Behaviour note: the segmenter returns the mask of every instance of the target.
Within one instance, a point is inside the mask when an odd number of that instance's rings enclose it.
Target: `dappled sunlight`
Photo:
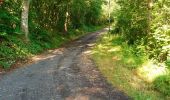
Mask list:
[[[159,66],[150,61],[150,62],[145,63],[143,66],[137,69],[137,73],[139,76],[140,77],[146,81],[150,83],[154,81],[157,77],[164,75],[167,75],[169,72],[165,65]]]
[[[61,49],[52,50],[48,50],[49,53],[57,54],[55,53],[59,54],[63,54],[63,52],[65,48],[59,48]]]
[[[94,54],[92,53],[95,53],[90,50],[86,50],[88,51],[84,51],[83,53],[89,55]]]
[[[146,88],[147,87],[145,82],[135,74],[135,70],[129,71],[126,67],[122,67],[122,64],[121,66],[119,62],[116,67],[116,65],[111,65],[114,67],[111,67],[115,70],[110,70],[110,69],[108,70],[111,75],[113,75],[112,78],[116,78],[111,80],[115,80],[112,82],[117,82],[120,88],[128,88],[126,89],[132,88],[138,90],[142,90]]]
[[[121,51],[121,46],[114,46],[114,47],[109,49],[109,50],[106,51],[108,52],[112,52]]]
[[[133,75],[133,76],[129,82],[129,83],[133,88],[138,89],[142,89],[146,86],[145,85],[142,79],[141,79],[135,75]]]
[[[107,53],[98,51],[97,50],[95,51],[93,50],[91,54],[102,55],[102,56],[107,55]]]
[[[108,28],[104,28],[107,30],[109,30],[109,27],[106,27]],[[110,31],[111,30],[114,28],[110,27]]]
[[[92,44],[87,44],[87,46],[91,47],[97,44],[95,43],[90,43]]]
[[[42,60],[54,58],[57,54],[63,54],[64,48],[59,48],[61,49],[52,50],[48,50],[47,54],[43,55],[39,55],[35,56],[32,57],[31,60],[36,61],[41,61]]]
[[[48,56],[36,56],[31,59],[34,61],[38,61],[47,59],[55,57],[57,55],[52,55]]]
[[[135,62],[134,58],[130,57],[132,58],[127,59],[126,63],[127,62],[129,64],[134,64]]]
[[[105,45],[99,44],[98,46],[97,44],[97,49],[100,50],[104,50],[105,52],[111,48],[112,49],[109,45]]]
[[[95,60],[98,67],[102,74],[106,77],[108,81],[121,90],[125,91],[128,94],[134,96],[135,100],[139,100],[139,98],[142,98],[142,100],[146,100],[149,98],[153,98],[150,100],[162,100],[162,95],[158,92],[153,89],[152,88],[152,84],[148,83],[154,81],[154,79],[161,75],[165,75],[165,74],[169,73],[165,66],[163,67],[164,66],[158,67],[160,66],[155,67],[153,63],[152,64],[148,64],[148,63],[143,64],[145,61],[146,63],[148,59],[143,56],[144,55],[137,56],[133,51],[134,49],[126,44],[120,36],[113,35],[109,36],[110,35],[104,35],[93,51],[94,53],[94,60]]]
[[[102,38],[106,41],[111,41],[112,39],[112,37],[106,35],[107,36],[105,36]]]

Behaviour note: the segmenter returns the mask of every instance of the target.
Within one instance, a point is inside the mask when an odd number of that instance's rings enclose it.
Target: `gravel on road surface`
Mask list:
[[[108,30],[103,28],[103,30],[92,33],[82,37],[66,45],[61,48],[53,50],[49,50],[49,52],[33,57],[35,61],[34,63],[21,67],[9,72],[2,76],[0,76],[0,100],[129,100],[129,97],[122,92],[108,84],[106,80],[101,74],[93,61],[90,57],[91,53],[92,53],[90,49],[94,46],[97,38],[102,34]]]

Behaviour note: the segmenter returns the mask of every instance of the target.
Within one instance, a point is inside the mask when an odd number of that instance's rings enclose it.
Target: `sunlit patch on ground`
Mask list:
[[[61,49],[51,50],[50,50],[43,55],[40,55],[34,56],[30,59],[33,61],[41,61],[42,60],[54,58],[56,55],[57,54],[63,54],[64,48],[59,48]]]
[[[155,81],[153,80],[161,75],[165,75],[169,73],[165,66],[156,66],[155,64],[151,63],[145,63],[149,60],[143,56],[138,57],[134,54],[133,53],[133,47],[129,47],[121,37],[117,35],[104,35],[99,41],[99,42],[93,50],[93,57],[101,73],[106,77],[108,82],[109,82],[114,85],[113,86],[118,88],[126,93],[130,96],[135,100],[165,100],[166,97],[157,91],[152,88],[152,83],[148,83],[153,81]]]
[[[40,56],[36,56],[31,59],[34,61],[38,61],[47,59],[55,57],[55,55],[51,55],[46,57]]]
[[[112,52],[121,51],[121,47],[120,46],[116,46],[112,48],[111,47],[108,51],[107,49],[107,52]]]
[[[154,81],[156,78],[160,76],[169,74],[169,72],[165,65],[159,66],[150,61],[151,62],[148,62],[144,64],[143,65],[143,66],[137,69],[137,73],[139,76],[140,77],[146,81],[150,83]]]
[[[82,53],[89,55],[93,54],[94,53],[90,50],[89,50]]]
[[[145,84],[143,84],[143,80],[138,77],[135,75],[133,75],[133,76],[129,82],[129,83],[133,88],[138,89],[142,89],[146,88]]]
[[[90,43],[92,44],[87,44],[87,46],[91,47],[97,44],[93,43]]]
[[[100,50],[104,50],[108,49],[108,46],[106,45],[99,44],[98,47]]]

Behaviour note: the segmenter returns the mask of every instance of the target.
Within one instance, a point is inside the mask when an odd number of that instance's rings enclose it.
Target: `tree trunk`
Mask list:
[[[65,19],[64,30],[66,34],[68,30],[68,12],[66,12],[66,17]]]
[[[26,41],[29,41],[29,36],[28,38],[29,31],[28,22],[29,8],[30,0],[23,0],[22,7],[21,21],[21,29],[24,34],[25,32],[25,37]]]
[[[108,9],[109,15],[108,14],[109,20],[109,34],[111,29],[110,30],[111,26],[110,27],[111,22],[111,15],[110,10],[111,6],[110,8],[111,5],[111,1],[110,0],[108,1],[109,3],[108,7],[109,6],[108,8],[110,9]]]
[[[69,9],[67,4],[67,10],[65,16],[64,31],[66,34],[68,32],[68,28],[69,16],[69,12],[68,8]]]
[[[152,0],[148,0],[148,26],[147,33],[150,34],[151,24],[151,23],[152,17],[151,19],[152,15],[152,12],[151,12],[153,4]]]

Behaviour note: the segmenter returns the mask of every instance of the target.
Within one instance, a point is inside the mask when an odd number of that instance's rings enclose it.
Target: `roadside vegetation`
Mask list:
[[[103,36],[99,39],[98,43],[94,49],[94,53],[93,57],[97,64],[100,70],[103,74],[113,86],[117,87],[122,90],[130,96],[136,100],[170,100],[170,29],[170,4],[169,0],[159,0],[155,1],[151,0],[137,1],[132,0],[128,1],[122,0],[117,0],[115,3],[119,4],[119,9],[115,11],[113,30],[108,34]]]
[[[129,46],[125,40],[119,35],[115,35],[105,34],[99,39],[97,44],[96,45],[93,49],[93,58],[96,63],[96,64],[103,75],[107,80],[110,83],[115,87],[121,90],[131,97],[136,100],[168,100],[170,99],[169,90],[169,81],[170,83],[169,76],[169,71],[170,71],[165,65],[159,66],[153,62],[154,61],[148,59],[148,56],[142,53],[135,54],[137,53],[135,46]]]
[[[33,56],[41,53],[49,49],[54,49],[59,47],[64,44],[80,37],[90,32],[92,32],[100,29],[104,26],[91,26],[89,27],[84,28],[73,30],[72,30],[67,33],[69,35],[64,35],[61,33],[58,34],[56,33],[51,36],[44,32],[44,36],[42,37],[37,37],[31,36],[30,42],[26,43],[28,42],[23,41],[24,39],[25,38],[20,35],[7,35],[3,36],[3,41],[1,42],[0,49],[1,58],[0,59],[0,64],[1,68],[5,69],[9,69],[12,65],[19,61],[21,63],[26,61],[26,63],[28,59]],[[40,39],[35,39],[35,38],[39,38]],[[44,40],[41,40],[42,39]]]
[[[102,36],[93,50],[93,57],[101,72],[113,86],[117,87],[136,100],[170,100],[170,0],[0,0],[0,69],[10,69],[12,65],[19,61],[23,61],[32,56],[47,50],[56,48],[67,42],[75,39],[85,34],[102,28],[102,26],[108,25],[107,22],[113,23],[112,31]]]
[[[101,29],[107,22],[106,16],[104,15],[105,9],[103,9],[104,5],[108,5],[101,0],[92,0],[94,1],[88,0],[49,0],[51,1],[45,0],[0,0],[0,68],[4,69],[9,68],[18,61],[23,61],[32,56],[40,53],[48,49],[51,49],[59,47],[62,44],[84,35],[86,33]]]

